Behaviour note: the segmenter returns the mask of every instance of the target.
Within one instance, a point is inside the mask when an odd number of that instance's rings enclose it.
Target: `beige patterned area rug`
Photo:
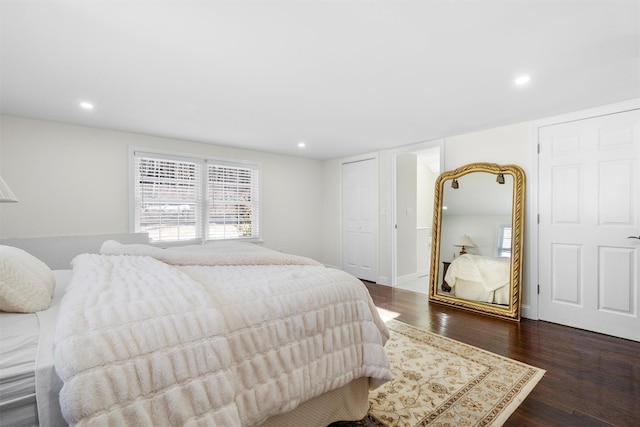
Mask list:
[[[543,376],[545,371],[487,351],[419,329],[395,320],[388,320],[387,325],[391,331],[391,337],[386,346],[393,373],[393,380],[369,394],[370,408],[368,418],[359,422],[344,425],[396,427],[439,426],[501,426],[531,391]]]

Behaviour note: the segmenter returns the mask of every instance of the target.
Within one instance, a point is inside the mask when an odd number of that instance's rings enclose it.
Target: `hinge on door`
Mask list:
[[[537,214],[537,224],[540,224],[540,214]]]
[[[537,288],[537,294],[540,294],[540,286],[538,283]]]
[[[541,149],[540,144],[538,144],[537,147],[537,153],[539,154]]]

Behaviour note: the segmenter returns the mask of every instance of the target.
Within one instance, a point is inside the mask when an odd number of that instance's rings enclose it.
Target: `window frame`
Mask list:
[[[499,224],[498,227],[498,236],[496,248],[496,257],[502,257],[511,258],[512,249],[512,245],[508,247],[503,246],[505,238],[504,236],[506,228],[510,230],[511,237],[509,239],[513,245],[512,238],[512,233],[513,231],[512,224]]]
[[[196,163],[200,169],[200,212],[196,212],[196,237],[192,239],[176,240],[152,240],[151,244],[161,246],[169,246],[191,244],[201,244],[210,241],[239,241],[258,242],[262,241],[262,166],[260,162],[225,158],[189,153],[184,153],[129,146],[129,231],[133,233],[146,232],[139,228],[137,221],[139,206],[136,199],[138,184],[136,177],[136,158],[141,156],[179,162],[183,161]],[[257,202],[252,202],[252,206],[256,207],[257,212],[252,211],[252,215],[257,215],[257,219],[252,219],[251,224],[257,228],[257,234],[247,237],[219,238],[209,239],[209,232],[210,223],[209,218],[210,200],[208,200],[209,176],[209,165],[227,166],[231,168],[250,169],[252,173],[252,183],[251,188],[252,196],[257,196]],[[198,225],[198,216],[201,220]]]

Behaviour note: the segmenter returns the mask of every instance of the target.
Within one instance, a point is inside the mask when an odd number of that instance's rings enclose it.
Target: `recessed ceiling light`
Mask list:
[[[517,77],[515,80],[515,84],[518,85],[524,85],[530,82],[531,78],[529,75],[524,75]]]
[[[80,107],[86,110],[92,110],[94,109],[94,105],[92,103],[88,102],[80,102]]]
[[[298,145],[299,148],[304,148],[306,147],[306,143],[304,142],[299,142]]]

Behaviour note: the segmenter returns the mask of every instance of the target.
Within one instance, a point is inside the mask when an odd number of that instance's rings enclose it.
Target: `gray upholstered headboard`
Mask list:
[[[17,247],[22,249],[43,261],[52,269],[70,269],[71,260],[77,255],[83,253],[98,253],[102,243],[108,240],[115,240],[124,244],[140,243],[149,244],[149,238],[148,233],[122,233],[120,234],[86,235],[64,236],[44,237],[12,238],[0,240],[0,245],[12,246]]]

